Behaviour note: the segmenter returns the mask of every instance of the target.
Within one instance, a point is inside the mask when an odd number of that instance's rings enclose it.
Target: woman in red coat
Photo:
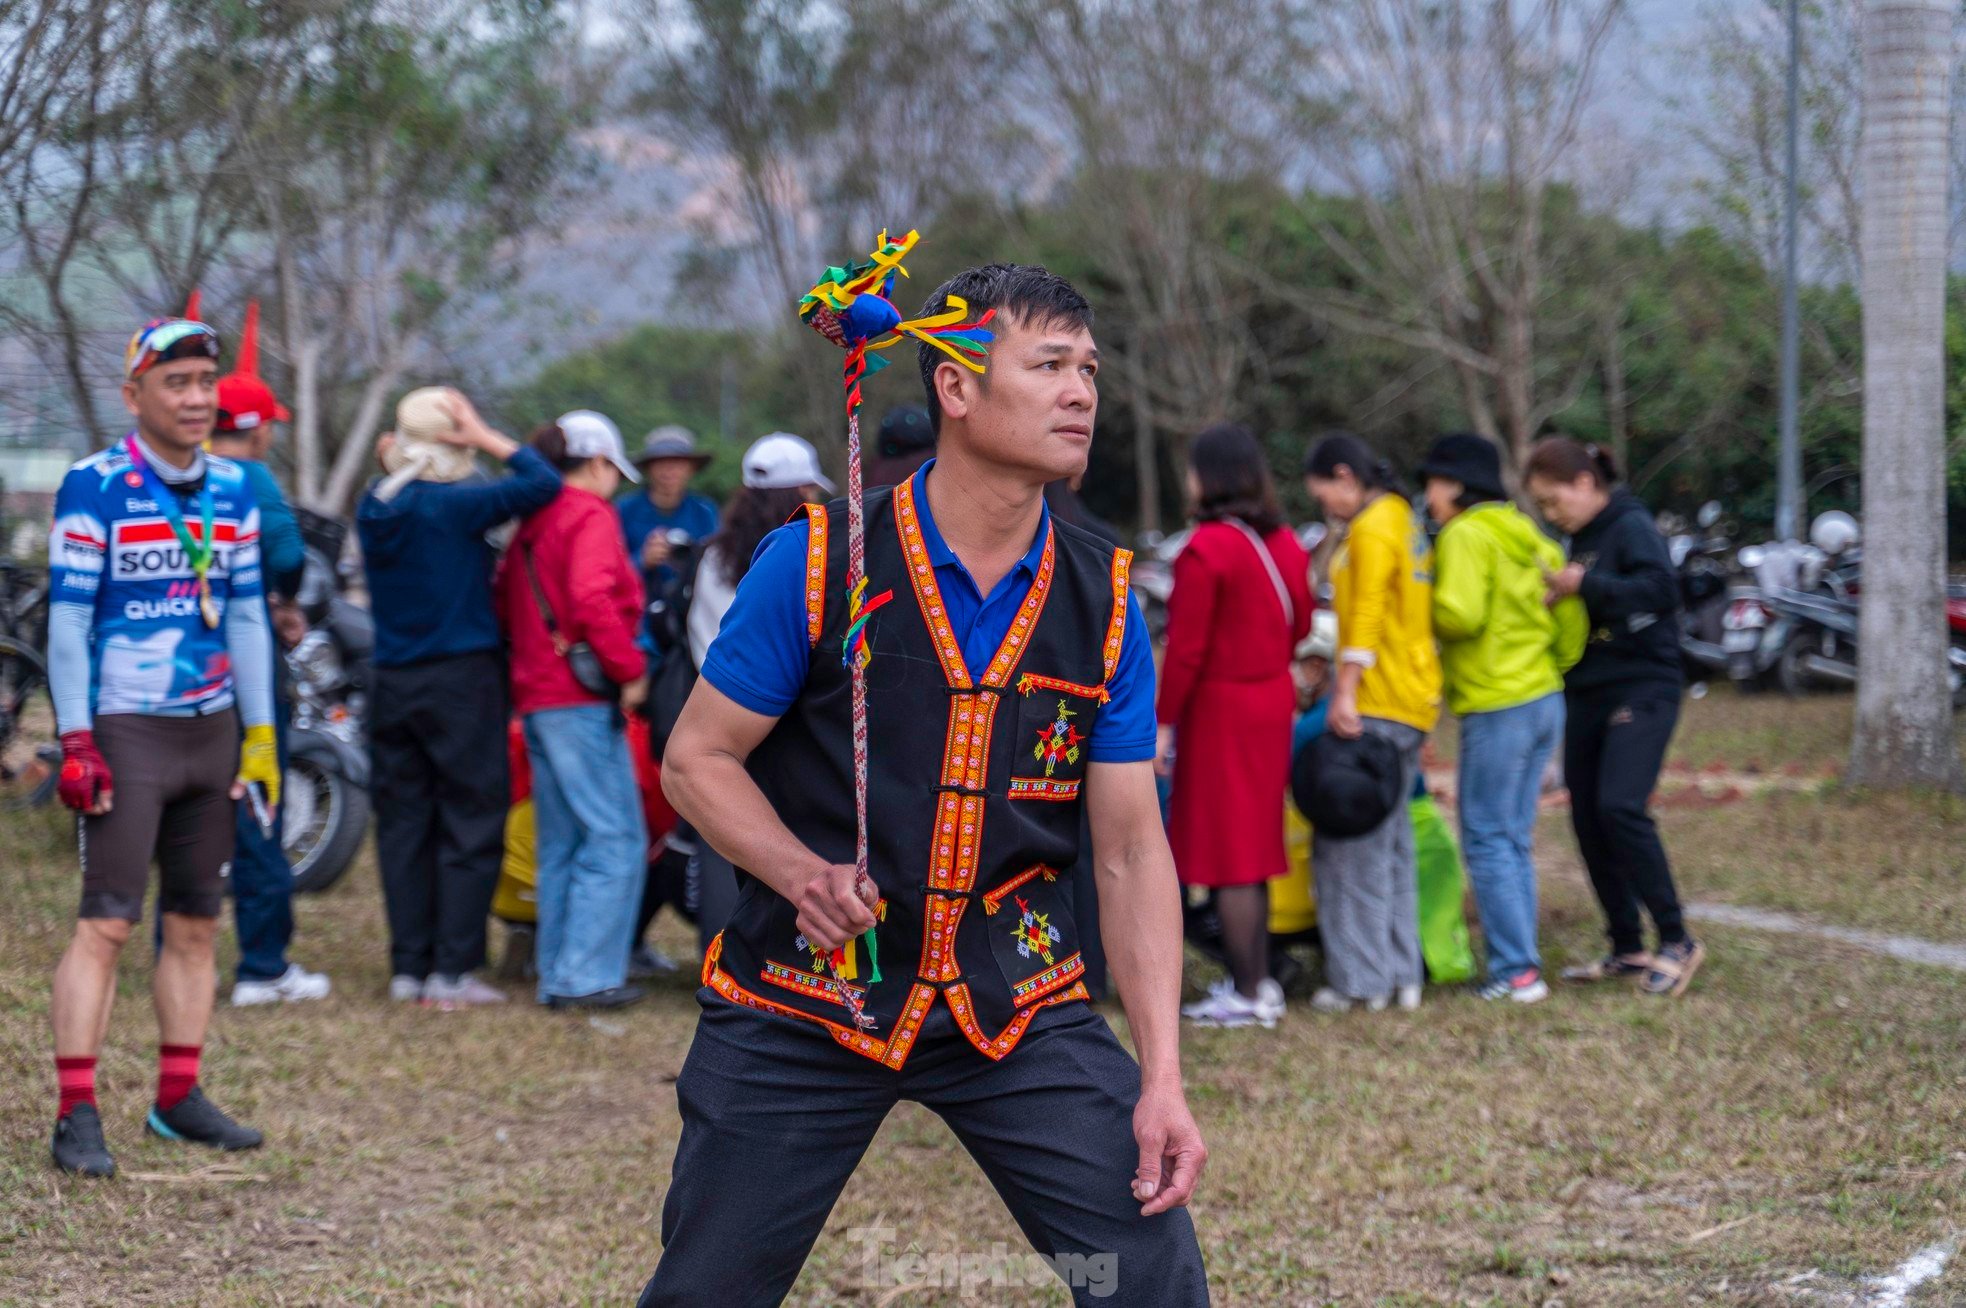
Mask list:
[[[501,562],[493,597],[509,640],[514,711],[520,716],[532,771],[537,850],[535,959],[539,1002],[553,1008],[607,1008],[636,1001],[644,992],[627,984],[626,973],[646,871],[647,836],[623,714],[638,708],[648,686],[637,638],[644,599],[640,576],[629,560],[611,500],[623,476],[635,477],[614,422],[595,412],[577,409],[534,434],[532,446],[560,470],[564,487],[553,501],[524,521]],[[589,647],[605,685],[585,685],[575,671],[576,649]]]
[[[1191,444],[1188,489],[1198,525],[1174,564],[1159,706],[1161,768],[1173,775],[1169,836],[1182,883],[1213,888],[1231,975],[1183,1013],[1204,1025],[1274,1025],[1284,1008],[1281,988],[1268,974],[1268,881],[1286,872],[1283,821],[1295,694],[1291,671],[1292,651],[1310,628],[1313,603],[1308,584],[1309,559],[1282,518],[1261,446],[1245,427],[1221,424],[1201,432]]]

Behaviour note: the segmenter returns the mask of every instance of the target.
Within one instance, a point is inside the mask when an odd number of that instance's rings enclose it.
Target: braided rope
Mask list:
[[[865,577],[865,516],[863,493],[862,443],[859,420],[861,397],[859,381],[865,370],[865,342],[849,350],[843,374],[847,391],[848,431],[847,497],[848,501],[848,556],[847,585],[850,605],[858,606]],[[856,893],[869,882],[868,791],[868,728],[866,694],[866,671],[862,657],[854,656],[847,659],[850,674],[852,738],[856,820]],[[842,1000],[857,1027],[871,1028],[875,1021],[829,959]]]

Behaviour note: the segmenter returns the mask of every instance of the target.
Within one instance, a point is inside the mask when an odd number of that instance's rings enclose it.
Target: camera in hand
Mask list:
[[[657,528],[671,549],[665,563],[643,570],[646,597],[645,626],[655,647],[665,653],[687,646],[687,616],[700,557],[699,542],[685,528]]]

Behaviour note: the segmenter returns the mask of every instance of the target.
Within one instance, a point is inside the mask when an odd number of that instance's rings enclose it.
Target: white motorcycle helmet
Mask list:
[[[1810,531],[1810,543],[1828,556],[1836,557],[1857,544],[1861,532],[1856,521],[1849,513],[1839,510],[1831,510],[1818,515],[1813,522]]]

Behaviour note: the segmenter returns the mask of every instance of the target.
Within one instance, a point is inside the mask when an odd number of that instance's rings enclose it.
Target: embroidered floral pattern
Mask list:
[[[822,976],[767,959],[761,973],[761,980],[818,1000],[843,1004],[840,995],[842,982],[831,976]],[[847,989],[864,1000],[868,987],[849,985]]]
[[[1054,962],[1051,950],[1062,941],[1062,933],[1049,920],[1049,915],[1036,912],[1021,895],[1014,900],[1022,915],[1014,928],[1018,956],[1026,958],[1038,956],[1049,966]]]
[[[1008,797],[1012,800],[1029,801],[1068,802],[1078,798],[1082,783],[1080,779],[1062,780],[1042,778],[1026,778],[1012,777],[1009,782]]]
[[[1081,976],[1084,970],[1081,953],[1075,952],[1046,970],[1013,987],[1013,1001],[1021,1006],[1037,996],[1044,994],[1065,982]]]
[[[805,589],[808,643],[816,649],[824,625],[826,569],[829,537],[829,515],[823,505],[810,505],[806,510],[809,526],[809,539],[805,583]]]
[[[1121,549],[1116,551],[1112,566],[1112,584],[1114,603],[1104,647],[1104,677],[1109,683],[1116,669],[1123,643],[1128,607],[1127,599],[1130,580],[1130,567],[1133,556],[1130,550]]]
[[[1039,731],[1038,740],[1033,750],[1033,759],[1043,763],[1046,777],[1052,777],[1056,767],[1061,761],[1069,765],[1078,763],[1083,738],[1069,720],[1077,715],[1063,699],[1059,699],[1056,719]]]

